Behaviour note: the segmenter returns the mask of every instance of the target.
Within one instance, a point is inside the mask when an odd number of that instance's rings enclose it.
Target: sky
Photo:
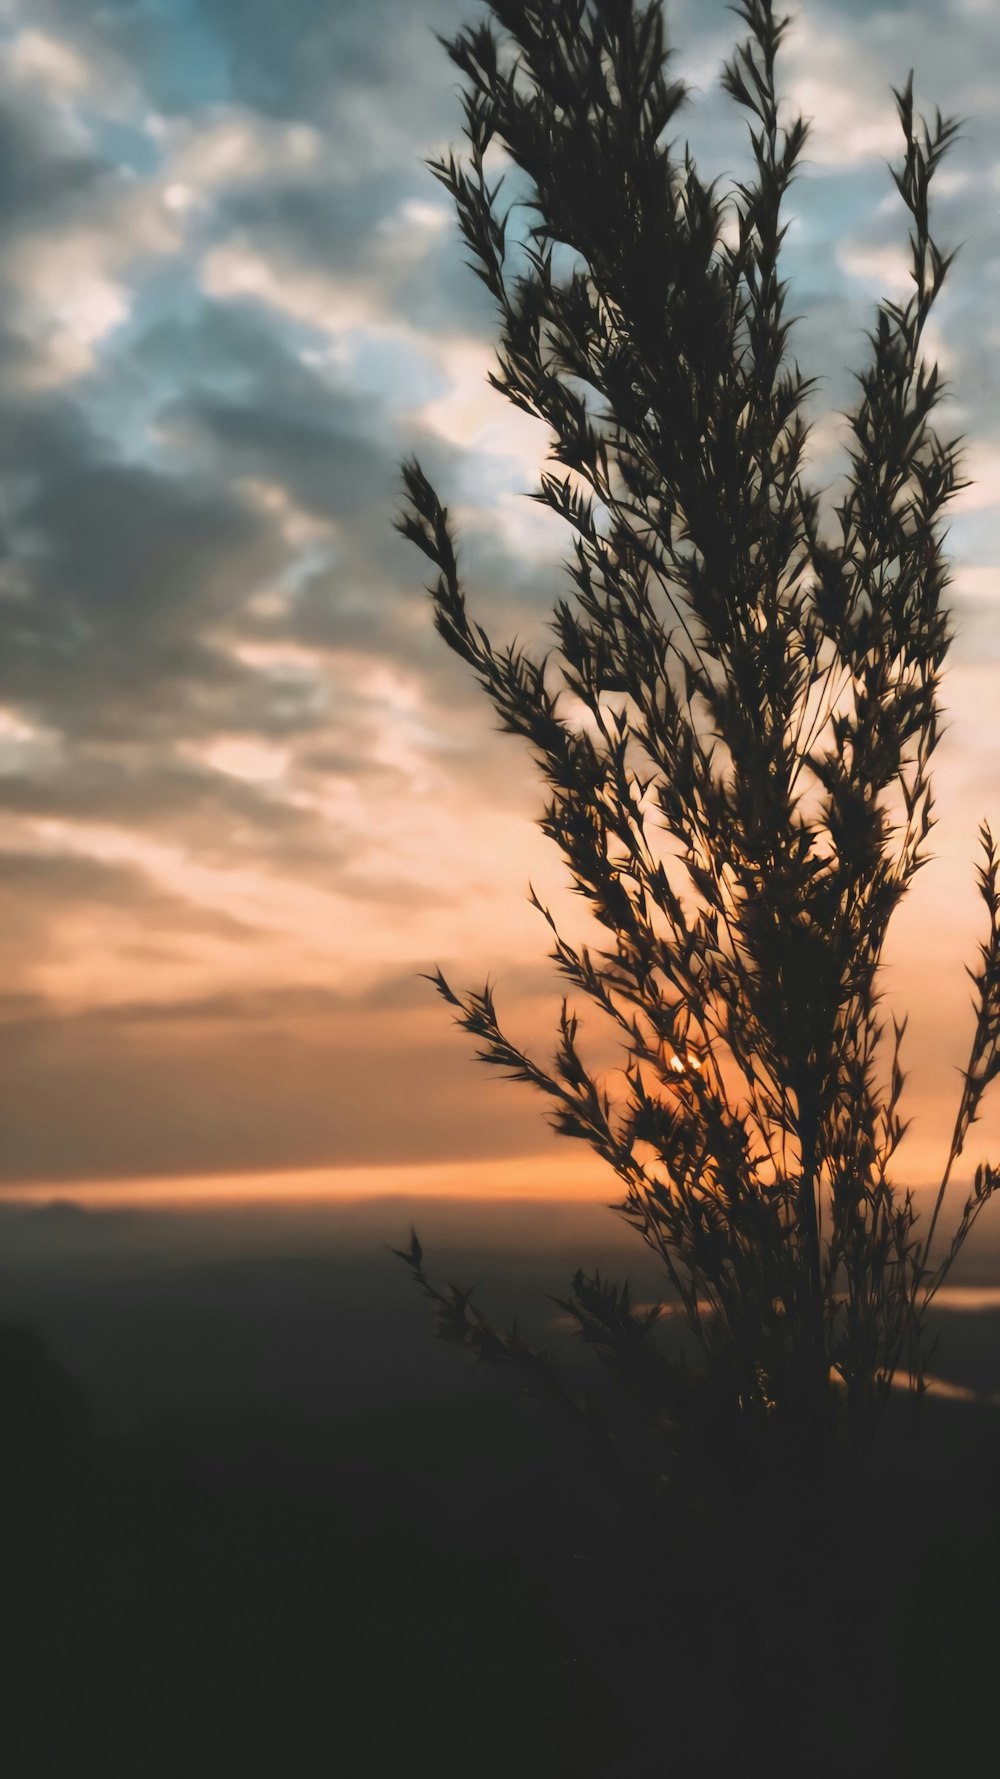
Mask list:
[[[535,1095],[486,1076],[421,973],[440,965],[459,986],[492,979],[509,1028],[545,1053],[560,995],[526,886],[565,901],[560,862],[534,825],[542,791],[518,742],[496,734],[485,700],[433,632],[420,559],[393,531],[402,455],[417,451],[459,523],[476,611],[495,635],[537,635],[561,586],[559,525],[524,497],[545,458],[545,430],[487,389],[494,320],[424,159],[460,138],[457,83],[435,36],[477,15],[459,0],[0,0],[0,526],[0,982],[0,1162],[5,1183],[287,1179],[606,1192],[608,1179],[582,1146],[549,1138]],[[969,1033],[968,982],[978,934],[973,869],[978,822],[1000,818],[1000,14],[993,0],[932,0],[882,7],[803,0],[783,63],[787,102],[816,121],[792,204],[787,263],[802,363],[822,376],[815,437],[817,474],[831,479],[876,296],[906,293],[906,231],[885,164],[898,147],[891,88],[914,65],[918,98],[968,120],[938,187],[937,238],[961,247],[932,342],[952,387],[945,420],[966,435],[969,488],[955,502],[951,530],[957,636],[945,685],[948,731],[938,754],[936,855],[897,921],[885,981],[894,1011],[911,1011],[909,1179],[922,1184],[940,1167]],[[688,0],[666,7],[678,70],[695,88],[686,126],[704,172],[739,175],[745,128],[717,85],[734,24],[721,0]]]

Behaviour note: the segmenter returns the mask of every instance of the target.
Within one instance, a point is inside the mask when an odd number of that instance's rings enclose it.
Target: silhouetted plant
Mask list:
[[[898,1371],[923,1388],[926,1310],[1000,1176],[983,1166],[944,1256],[931,1254],[942,1200],[986,1087],[1000,1070],[1000,906],[995,848],[986,827],[980,884],[990,921],[976,982],[977,1025],[944,1180],[927,1231],[889,1173],[902,1134],[901,1022],[882,1020],[878,972],[889,921],[927,853],[939,678],[949,642],[940,515],[958,483],[957,440],[942,441],[932,424],[943,386],[923,347],[927,320],[950,264],[929,233],[928,192],[957,124],[914,117],[912,79],[896,96],[904,153],[892,176],[911,220],[912,295],[879,304],[855,410],[844,493],[835,506],[809,481],[807,400],[814,386],[790,356],[781,209],[808,135],[803,119],[780,122],[775,63],[787,23],[763,0],[736,8],[748,34],[722,73],[728,95],[749,113],[753,174],[725,193],[671,140],[686,89],[668,78],[662,7],[619,0],[493,0],[491,22],[465,29],[445,47],[462,74],[468,157],[431,163],[452,198],[474,266],[500,310],[497,389],[551,429],[549,464],[534,495],[569,526],[573,596],[556,603],[551,653],[497,646],[467,612],[448,515],[416,461],[406,464],[403,532],[433,561],[436,628],[476,674],[504,728],[527,739],[550,791],[543,822],[603,933],[595,948],[569,944],[547,909],[556,968],[616,1026],[626,1055],[618,1094],[580,1056],[577,1017],[564,1002],[554,1061],[542,1066],[504,1034],[490,989],[461,995],[435,977],[483,1060],[545,1092],[557,1130],[588,1141],[624,1182],[622,1212],[663,1266],[701,1357],[690,1371],[656,1342],[657,1313],[637,1312],[624,1289],[578,1273],[566,1308],[595,1352],[633,1385],[665,1434],[765,1428],[863,1447]],[[441,1326],[486,1358],[526,1363],[547,1380],[548,1361],[483,1318],[466,1293],[429,1284],[417,1240],[402,1256],[437,1303]],[[494,142],[527,181],[532,226],[517,238],[486,165]]]

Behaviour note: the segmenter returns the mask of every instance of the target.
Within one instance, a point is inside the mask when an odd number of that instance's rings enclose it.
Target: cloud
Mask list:
[[[807,155],[812,166],[841,170],[870,161],[884,162],[898,154],[899,128],[891,93],[875,60],[858,56],[857,32],[823,21],[819,8],[802,9],[788,43],[785,91],[788,111],[804,116],[810,125]]]
[[[45,388],[74,382],[95,368],[101,348],[129,316],[133,296],[148,260],[179,251],[184,238],[156,180],[156,145],[138,124],[132,132],[137,143],[144,142],[153,165],[148,177],[139,178],[133,164],[116,159],[92,119],[92,109],[107,101],[109,90],[75,45],[42,32],[26,31],[14,37],[0,75],[0,228],[4,249],[0,285],[4,293],[8,330],[17,347],[17,378],[23,388]]]
[[[294,177],[312,173],[318,178],[323,176],[324,139],[317,127],[303,122],[281,123],[238,107],[218,107],[195,119],[157,119],[156,134],[170,160],[172,181],[191,190],[192,201],[201,203],[211,192],[249,186],[265,190]]]
[[[9,1063],[2,1175],[6,1180],[112,1178],[204,1172],[474,1159],[485,1145],[493,1155],[536,1154],[547,1145],[537,1096],[522,1093],[511,1102],[461,1048],[431,987],[408,973],[377,982],[368,994],[343,995],[317,988],[227,994],[162,1004],[137,1001],[59,1018],[38,999],[8,997],[0,1006]],[[536,987],[522,972],[522,990]]]
[[[46,98],[76,96],[86,92],[92,86],[92,72],[86,61],[70,43],[42,32],[28,29],[18,33],[9,47],[8,74],[13,81],[41,91]]]
[[[213,629],[281,570],[285,556],[272,524],[227,489],[206,490],[195,478],[155,473],[145,466],[113,461],[92,442],[90,456],[81,451],[73,463],[43,465],[12,520],[10,534],[19,574],[0,614],[5,646],[0,682],[22,709],[56,717],[60,729],[127,738],[157,730],[198,732],[223,720],[238,702],[249,675],[211,640]]]

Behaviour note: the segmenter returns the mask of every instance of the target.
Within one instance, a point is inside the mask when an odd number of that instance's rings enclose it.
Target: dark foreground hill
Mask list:
[[[838,1528],[827,1527],[803,1574],[798,1552],[755,1548],[752,1532],[705,1550],[679,1526],[663,1567],[651,1562],[642,1526],[628,1530],[619,1493],[570,1430],[496,1372],[476,1372],[431,1338],[423,1306],[379,1242],[405,1232],[409,1207],[380,1206],[377,1212],[86,1215],[61,1207],[0,1215],[0,1413],[3,1425],[0,1770],[8,1779],[465,1779],[645,1779],[725,1774],[795,1779],[845,1771],[932,1779],[1000,1773],[995,1675],[1000,1653],[1000,1543],[994,1508],[1000,1482],[1000,1415],[990,1408],[938,1401],[926,1418],[919,1474],[907,1453],[889,1452],[872,1482],[865,1560],[848,1585],[836,1562]],[[521,1208],[514,1214],[431,1213],[431,1235],[447,1269],[451,1244],[465,1256],[460,1277],[487,1270],[494,1297],[538,1307],[576,1260],[608,1256],[616,1235],[608,1214],[575,1225]],[[986,1311],[943,1318],[952,1380],[989,1390],[1000,1366],[1000,1317]],[[883,1588],[879,1572],[896,1573],[904,1528],[926,1525],[909,1583]],[[809,1601],[822,1597],[825,1649],[808,1648]]]

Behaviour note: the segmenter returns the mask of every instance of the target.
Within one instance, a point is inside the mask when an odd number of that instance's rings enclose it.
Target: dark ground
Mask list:
[[[831,1525],[820,1563],[801,1575],[800,1553],[739,1532],[708,1566],[680,1535],[660,1570],[588,1447],[502,1373],[478,1370],[432,1338],[425,1304],[380,1242],[405,1238],[412,1207],[383,1201],[375,1206],[217,1212],[82,1212],[67,1206],[0,1212],[0,1412],[3,1416],[0,1773],[6,1779],[467,1779],[708,1779],[716,1772],[752,1779],[820,1779],[827,1771],[886,1779],[998,1779],[1000,1770],[1000,1411],[935,1402],[917,1454],[883,1463],[864,1508],[864,1556],[846,1564]],[[421,1207],[420,1228],[437,1270],[466,1282],[486,1272],[485,1302],[545,1316],[544,1291],[563,1289],[576,1262],[636,1272],[634,1244],[607,1213],[437,1204]],[[1000,1387],[1000,1313],[945,1316],[937,1372],[989,1392]],[[825,1649],[806,1630],[815,1598],[824,1599]],[[994,1256],[980,1252],[975,1282],[1000,1281]],[[779,1610],[772,1599],[775,1572],[786,1575]]]

